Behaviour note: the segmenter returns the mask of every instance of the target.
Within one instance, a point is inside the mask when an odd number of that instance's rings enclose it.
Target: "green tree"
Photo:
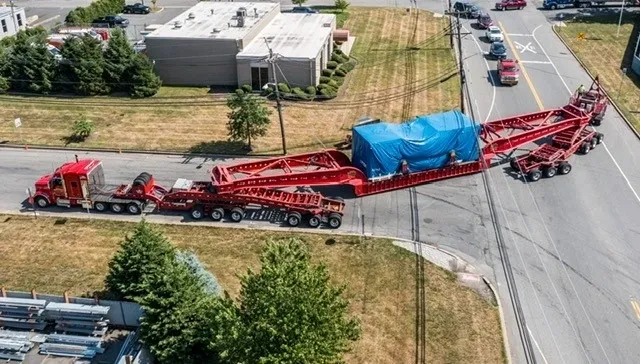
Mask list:
[[[292,3],[296,5],[300,6],[307,2],[307,0],[292,0]]]
[[[340,10],[341,13],[345,11],[350,5],[350,3],[346,0],[335,0],[334,4],[336,8]]]
[[[147,294],[146,279],[164,275],[165,268],[175,263],[175,249],[160,231],[156,230],[143,220],[136,227],[132,234],[121,243],[119,250],[111,260],[109,264],[109,271],[105,281],[106,288],[116,297],[134,300]]]
[[[11,77],[10,68],[10,52],[8,48],[0,44],[0,93],[6,93],[10,86],[8,78]]]
[[[220,295],[222,294],[222,290],[216,278],[211,272],[207,270],[204,264],[200,261],[195,253],[191,251],[179,251],[176,255],[177,261],[186,265],[190,270],[192,274],[199,278],[202,282],[204,291],[208,294]]]
[[[158,76],[153,71],[153,63],[145,56],[141,54],[135,54],[128,72],[131,84],[129,87],[129,92],[132,97],[140,98],[153,96],[157,93],[163,83]]]
[[[89,120],[83,117],[82,119],[78,120],[73,124],[72,129],[71,140],[76,141],[83,141],[90,136],[94,129],[94,124]]]
[[[309,247],[294,239],[281,242],[269,241],[261,257],[261,272],[256,273],[250,270],[241,280],[241,289],[239,299],[239,326],[237,336],[240,340],[235,343],[237,358],[233,358],[232,362],[253,363],[332,363],[340,362],[343,354],[349,350],[352,342],[358,339],[360,335],[359,324],[356,319],[348,317],[348,301],[343,298],[345,286],[332,286],[327,268],[323,265],[311,265]]]
[[[105,63],[104,70],[104,78],[106,82],[112,90],[125,91],[129,90],[128,80],[125,80],[126,74],[132,64],[135,54],[124,33],[120,28],[112,30],[108,45],[104,53],[104,59]]]
[[[65,41],[61,51],[63,59],[64,66],[60,68],[62,73],[69,78],[74,90],[77,94],[90,96],[109,93],[110,91],[104,80],[103,75],[105,67],[105,62],[101,42],[89,36],[85,36],[80,38],[76,37],[69,38]]]
[[[46,94],[52,90],[55,72],[55,62],[53,57],[48,50],[46,46],[46,35],[41,32],[39,28],[35,28],[37,29],[18,32],[9,59],[11,79],[11,87],[16,90],[21,91]]]
[[[227,130],[228,130],[229,139],[233,141],[247,141],[249,150],[251,150],[251,140],[265,135],[271,122],[269,116],[272,112],[267,107],[265,102],[252,95],[241,90],[236,90],[236,92],[229,97],[227,101],[227,105],[231,110],[228,114]]]
[[[205,293],[203,282],[185,263],[177,262],[167,266],[162,274],[151,277],[145,282],[147,294],[137,300],[144,310],[145,314],[140,327],[142,338],[160,364],[182,363],[187,364],[215,363],[222,362],[217,343],[222,341],[229,330],[229,326],[223,323],[234,322],[226,320],[228,313],[234,314],[233,303],[229,300]]]

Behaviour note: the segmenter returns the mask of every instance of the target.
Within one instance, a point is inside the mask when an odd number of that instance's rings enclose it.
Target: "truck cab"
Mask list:
[[[550,10],[560,9],[568,7],[574,7],[574,0],[544,0],[543,3],[543,8],[547,10],[552,9]]]
[[[35,185],[35,193],[33,197],[33,201],[38,207],[43,208],[51,205],[55,205],[69,207],[76,205],[81,205],[89,202],[90,190],[91,185],[104,185],[104,176],[101,161],[89,159],[66,163],[59,167],[52,173],[43,176],[38,179]]]
[[[497,68],[498,76],[500,80],[501,84],[506,85],[512,86],[517,84],[519,80],[519,69],[517,60],[509,59],[499,59]]]

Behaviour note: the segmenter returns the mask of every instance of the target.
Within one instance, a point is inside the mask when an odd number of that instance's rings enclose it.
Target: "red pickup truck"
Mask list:
[[[522,9],[527,6],[526,0],[503,0],[495,3],[495,9],[498,10],[507,10],[518,9],[518,10]]]
[[[509,59],[499,59],[498,62],[497,70],[500,81],[502,85],[508,85],[512,86],[517,84],[519,80],[519,69],[517,60]]]

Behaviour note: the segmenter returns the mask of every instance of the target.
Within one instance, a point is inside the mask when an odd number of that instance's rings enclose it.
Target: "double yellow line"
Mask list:
[[[640,303],[638,303],[635,299],[631,299],[630,301],[633,309],[638,320],[640,320]]]
[[[515,57],[518,62],[523,75],[525,80],[529,86],[531,91],[538,106],[540,110],[544,110],[544,108],[540,98],[528,74],[524,65],[521,61],[517,49],[513,45],[507,33],[506,29],[501,22],[498,22],[500,28],[502,29],[504,37],[512,51]]]

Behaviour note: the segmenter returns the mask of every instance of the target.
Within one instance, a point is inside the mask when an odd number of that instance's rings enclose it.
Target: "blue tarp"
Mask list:
[[[352,138],[352,161],[354,166],[360,169],[371,179],[401,173],[402,160],[406,160],[410,172],[416,172],[439,168],[447,165],[450,161],[450,152],[455,151],[457,160],[462,162],[479,160],[478,139],[479,125],[458,110],[454,110],[437,114],[418,116],[413,120],[400,124],[382,122],[353,127]]]

